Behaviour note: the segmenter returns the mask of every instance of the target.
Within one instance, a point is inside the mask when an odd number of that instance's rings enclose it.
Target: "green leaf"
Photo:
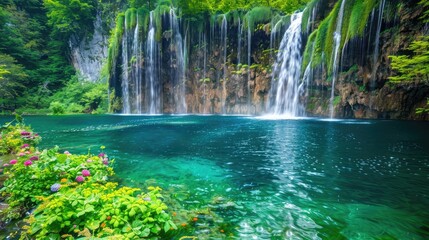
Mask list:
[[[149,228],[145,228],[140,235],[140,237],[148,237],[150,234],[151,230]]]

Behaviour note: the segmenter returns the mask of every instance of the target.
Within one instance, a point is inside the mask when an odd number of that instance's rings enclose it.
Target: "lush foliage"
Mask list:
[[[35,210],[26,221],[30,224],[20,238],[52,239],[82,237],[108,237],[112,239],[125,239],[157,237],[177,227],[172,221],[170,215],[166,213],[167,206],[163,202],[160,187],[149,187],[147,192],[143,192],[139,189],[126,187],[118,188],[117,183],[108,182],[108,178],[113,175],[112,162],[104,152],[97,154],[76,155],[68,152],[60,153],[58,147],[41,151],[35,150],[35,145],[41,138],[33,134],[30,128],[22,123],[22,118],[17,116],[18,124],[12,127],[12,123],[5,124],[1,131],[2,141],[0,152],[17,152],[15,159],[4,165],[4,170],[8,178],[0,192],[8,204],[8,209],[0,212],[3,218],[9,219],[18,218],[26,211],[37,206]],[[7,145],[2,144],[4,139]]]
[[[57,92],[51,97],[51,101],[50,108],[53,114],[74,113],[103,113],[107,112],[108,99],[107,92],[107,85],[103,83],[95,83],[82,80],[78,80],[78,78],[74,76],[66,85],[62,90]]]
[[[28,154],[35,151],[35,147],[39,142],[41,138],[38,134],[31,131],[31,128],[25,125],[19,120],[14,126],[12,122],[6,124],[1,127],[0,140],[0,155],[10,154],[15,153],[24,154]]]
[[[206,0],[202,1],[194,0],[178,0],[177,3],[178,7],[181,8],[184,14],[193,15],[202,12],[221,13],[225,13],[230,11],[239,9],[242,10],[249,10],[255,7],[262,6],[269,7],[280,10],[287,13],[291,13],[303,7],[310,0],[241,0],[231,1],[223,0],[219,1],[213,0]]]
[[[404,55],[394,56],[390,56],[392,69],[397,73],[396,76],[389,77],[392,82],[411,81],[429,81],[429,36],[425,36],[420,39],[412,42],[408,49],[414,53],[410,56]]]
[[[90,31],[94,21],[97,1],[95,0],[44,0],[44,5],[48,11],[47,14],[48,19],[48,23],[53,27],[54,34],[63,36],[66,41],[73,34],[81,34]]]
[[[58,192],[48,197],[44,197],[40,198],[43,202],[35,211],[28,221],[31,224],[27,234],[39,238],[55,238],[76,236],[91,237],[103,237],[120,238],[119,234],[129,239],[138,238],[154,237],[161,233],[176,228],[175,224],[171,221],[170,216],[164,211],[167,207],[161,200],[160,188],[149,187],[149,192],[143,194],[140,189],[125,187],[118,188],[116,183],[111,183],[101,184],[88,181],[82,184],[72,183],[64,184]]]
[[[49,104],[48,97],[65,83],[75,71],[68,62],[67,53],[67,42],[59,41],[57,36],[51,31],[42,1],[34,0],[27,1],[3,1],[0,5],[0,63],[2,71],[0,83],[0,110],[5,111],[12,112],[18,108],[47,108]]]
[[[6,172],[10,177],[5,181],[2,193],[7,196],[7,202],[11,207],[20,206],[26,206],[31,207],[40,202],[39,196],[47,196],[52,193],[51,186],[56,183],[66,183],[75,181],[76,177],[82,175],[82,170],[88,170],[91,177],[87,177],[87,181],[95,182],[102,181],[106,181],[108,176],[113,174],[112,168],[103,163],[105,156],[79,155],[74,155],[67,152],[63,153],[58,153],[59,147],[47,150],[32,152],[25,148],[17,155],[16,162],[10,165]]]

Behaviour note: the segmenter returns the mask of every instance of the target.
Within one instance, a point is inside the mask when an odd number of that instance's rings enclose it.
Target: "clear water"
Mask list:
[[[318,119],[276,120],[238,116],[84,116],[27,117],[26,121],[43,136],[42,147],[50,147],[56,144],[73,153],[85,153],[90,146],[97,153],[101,144],[106,146],[108,153],[116,159],[116,171],[126,184],[141,186],[155,184],[173,193],[181,207],[188,209],[208,209],[215,217],[200,218],[194,227],[180,228],[176,238],[185,235],[197,236],[202,239],[429,239],[429,140],[429,122],[329,120]]]

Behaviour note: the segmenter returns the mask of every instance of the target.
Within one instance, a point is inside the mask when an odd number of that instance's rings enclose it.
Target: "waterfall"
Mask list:
[[[294,117],[303,115],[304,111],[303,105],[299,102],[300,88],[303,88],[299,82],[300,78],[302,57],[301,54],[302,41],[301,36],[301,31],[302,13],[296,13],[291,16],[291,23],[289,27],[286,31],[281,41],[276,61],[273,68],[273,76],[269,95],[270,99],[268,108],[273,115],[282,115],[286,117]]]
[[[124,31],[124,35],[122,41],[122,89],[123,109],[123,113],[127,114],[131,114],[129,91],[129,69],[128,48],[128,31],[126,28]],[[127,21],[125,17],[125,25],[123,26],[127,26]]]
[[[379,43],[381,27],[382,24],[383,12],[385,4],[385,0],[382,0],[379,5],[378,14],[377,26],[375,40],[375,47],[373,55],[372,64],[372,69],[370,85],[372,91],[375,87],[375,84],[377,68],[378,68],[377,64],[379,53]]]
[[[207,67],[206,69],[207,63],[207,43],[206,36],[204,33],[203,40],[204,44],[204,48],[203,69],[203,94],[204,98],[203,105],[203,114],[208,113],[207,109],[206,108],[206,102],[208,95],[207,97],[206,83],[206,79]]]
[[[250,85],[250,81],[251,77],[250,77],[251,55],[251,30],[249,22],[251,21],[248,21],[248,25],[247,42],[247,61],[248,65],[247,83],[247,113],[250,114],[251,114],[251,108],[250,110],[251,102],[251,98]]]
[[[237,35],[237,41],[238,45],[237,54],[237,70],[242,66],[239,66],[241,62],[241,39],[243,28],[242,30],[241,20],[242,19],[238,18],[238,22]]]
[[[226,113],[225,108],[226,90],[227,72],[227,33],[228,31],[227,26],[228,28],[226,16],[224,13],[221,25],[221,39],[222,49],[222,58],[223,64],[222,62],[223,68],[222,87],[221,106],[221,113],[224,114]]]
[[[334,105],[333,107],[335,88],[335,84],[338,72],[338,54],[341,42],[341,31],[343,18],[345,1],[347,0],[342,0],[342,1],[338,15],[336,25],[336,29],[334,33],[334,48],[332,66],[332,84],[330,101],[329,106],[330,114],[330,118],[334,118]]]
[[[179,26],[178,19],[174,11],[174,9],[170,9],[170,25],[172,32],[172,41],[171,47],[174,48],[174,52],[171,56],[172,69],[171,79],[172,77],[173,91],[173,97],[175,106],[174,113],[187,113],[187,108],[185,98],[185,66],[186,68],[185,59],[185,49],[180,30]]]
[[[137,24],[136,24],[134,33],[132,49],[134,62],[133,65],[134,67],[132,68],[133,72],[134,87],[133,96],[135,104],[135,113],[140,114],[142,113],[141,104],[141,84],[142,80],[141,71],[141,49],[139,40],[139,33],[138,14],[137,16]]]
[[[157,114],[161,112],[161,90],[158,78],[158,65],[157,67],[158,59],[158,51],[157,44],[155,38],[155,22],[153,18],[153,11],[151,11],[150,14],[148,35],[146,43],[146,60],[145,67],[146,65],[145,74],[145,94],[146,112],[150,114]]]

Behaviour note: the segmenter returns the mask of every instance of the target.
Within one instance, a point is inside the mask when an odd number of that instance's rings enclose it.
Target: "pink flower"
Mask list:
[[[4,163],[3,165],[4,167],[8,167],[10,165],[8,163]]]
[[[20,147],[23,148],[27,148],[31,145],[27,144],[24,144]]]
[[[17,155],[20,157],[25,156],[25,153],[21,152]]]
[[[32,133],[26,131],[22,131],[21,134],[23,136],[28,136]]]
[[[82,182],[86,179],[82,176],[80,175],[78,176],[77,176],[75,180],[78,182]]]
[[[32,152],[28,151],[25,151],[25,154],[30,154]]]
[[[109,158],[104,158],[102,162],[104,165],[108,165],[109,164],[108,159]]]
[[[34,156],[30,157],[29,161],[30,160],[35,161],[33,160],[37,160],[40,158],[37,156]]]
[[[64,151],[64,154],[68,155],[72,155],[71,154],[69,151]]]
[[[29,166],[33,164],[34,163],[30,160],[28,160],[24,162],[25,167],[26,166]]]
[[[93,161],[91,159],[87,159],[87,162],[90,163]]]
[[[82,170],[82,172],[81,172],[83,176],[87,177],[90,176],[90,171],[85,169],[86,170]]]
[[[12,159],[9,163],[13,165],[17,163],[17,160],[16,159]]]
[[[106,155],[103,153],[101,153],[97,155],[100,157],[104,157]]]

